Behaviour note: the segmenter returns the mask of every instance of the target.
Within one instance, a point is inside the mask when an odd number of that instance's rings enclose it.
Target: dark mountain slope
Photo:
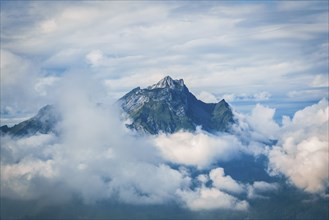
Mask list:
[[[223,99],[218,103],[205,103],[197,99],[188,89],[185,85],[182,79],[178,80],[173,80],[171,77],[167,76],[156,84],[143,89],[137,87],[120,99],[119,102],[122,108],[128,115],[133,122],[127,126],[138,131],[143,131],[147,133],[156,134],[160,132],[173,133],[181,129],[190,131],[194,131],[198,125],[203,127],[201,128],[209,132],[224,131],[228,131],[230,124],[234,123],[233,114],[228,104]]]
[[[2,134],[9,134],[9,135],[18,137],[23,136],[29,136],[34,135],[38,133],[45,134],[52,132],[55,132],[55,129],[57,124],[60,120],[60,115],[57,110],[53,105],[47,105],[42,108],[39,111],[36,116],[35,116],[12,127],[8,127],[7,125],[1,127],[0,130]]]

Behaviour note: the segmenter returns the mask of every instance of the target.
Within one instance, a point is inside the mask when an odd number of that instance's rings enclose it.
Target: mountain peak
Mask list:
[[[157,83],[153,85],[148,87],[148,89],[165,88],[175,89],[176,88],[180,88],[184,87],[184,83],[183,79],[175,80],[170,77],[171,76],[166,76]]]
[[[42,107],[35,116],[27,120],[13,126],[14,127],[2,126],[0,128],[0,133],[1,135],[6,134],[18,137],[29,136],[34,135],[39,133],[44,134],[51,133],[49,132],[57,133],[56,127],[58,123],[61,119],[61,115],[56,107],[52,105],[47,105],[43,107]]]
[[[120,99],[120,105],[129,118],[131,123],[127,125],[128,127],[138,131],[140,131],[152,134],[158,134],[159,132],[172,133],[176,132],[180,130],[195,131],[197,126],[202,126],[202,129],[210,132],[227,131],[229,130],[231,124],[234,123],[233,114],[228,104],[223,100],[217,103],[205,103],[197,99],[188,89],[185,85],[183,80],[173,80],[170,76],[166,76],[157,83],[144,89],[137,88],[128,93]]]

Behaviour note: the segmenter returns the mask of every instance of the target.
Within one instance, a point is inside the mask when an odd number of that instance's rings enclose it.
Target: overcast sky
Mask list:
[[[100,101],[113,101],[137,86],[145,87],[155,83],[168,74],[175,78],[183,78],[187,86],[196,96],[205,101],[212,102],[225,98],[228,102],[266,101],[272,108],[271,103],[289,103],[290,108],[296,102],[317,102],[324,97],[328,99],[328,1],[220,1],[198,2],[172,1],[168,2],[156,1],[122,1],[75,2],[71,1],[7,1],[1,3],[1,108],[2,118],[11,117],[23,117],[33,114],[42,106],[52,102],[67,74],[88,74],[99,83],[99,93],[103,95]]]

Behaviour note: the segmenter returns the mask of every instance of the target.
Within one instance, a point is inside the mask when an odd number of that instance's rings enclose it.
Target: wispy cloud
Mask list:
[[[83,68],[100,80],[118,82],[111,94],[123,94],[129,88],[147,84],[152,79],[152,83],[169,74],[176,78],[183,78],[195,94],[205,91],[215,94],[258,94],[262,92],[270,93],[274,97],[282,97],[290,91],[296,91],[314,86],[309,84],[315,77],[327,71],[328,52],[320,45],[328,45],[327,5],[317,2],[299,4],[278,2],[272,4],[257,2],[240,4],[223,2],[213,3],[195,3],[187,5],[183,2],[136,2],[132,3],[104,2],[69,2],[62,4],[55,2],[25,2],[18,8],[16,2],[4,2],[2,9],[2,30],[1,34],[3,54],[2,62],[9,59],[4,53],[16,54],[17,59],[23,59],[32,64],[33,70],[23,70],[29,76],[30,82],[35,84],[40,77],[59,74],[54,69],[60,70],[60,75],[69,69]],[[322,96],[329,96],[324,92],[317,90],[306,99],[316,101]],[[14,106],[13,100],[22,94],[16,91],[12,95],[14,99],[3,100],[4,106]],[[15,65],[11,63],[10,67],[17,73],[22,65]],[[19,83],[24,81],[9,77]],[[289,96],[285,98],[293,101],[294,97]],[[24,93],[29,96],[36,95],[29,92]],[[132,77],[140,80],[130,81]],[[1,73],[8,72],[5,68]],[[7,86],[3,84],[5,91]]]

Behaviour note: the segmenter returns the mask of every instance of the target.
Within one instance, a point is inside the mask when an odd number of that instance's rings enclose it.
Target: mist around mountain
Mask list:
[[[61,121],[61,117],[59,112],[58,111],[55,106],[51,105],[47,105],[43,107],[42,107],[37,114],[33,117],[27,120],[15,125],[11,127],[9,127],[6,125],[0,127],[1,136],[6,134],[17,137],[30,136],[40,134],[57,133],[56,128],[57,124]]]
[[[300,110],[291,118],[285,118],[283,125],[278,125],[273,119],[275,110],[259,104],[247,115],[236,112],[225,100],[208,104],[196,99],[189,91],[182,80],[176,80],[166,77],[157,83],[144,89],[137,88],[128,93],[113,105],[99,105],[89,98],[93,90],[87,91],[83,85],[76,87],[64,87],[66,96],[58,101],[58,105],[46,105],[33,117],[12,127],[2,127],[1,146],[1,219],[64,219],[97,218],[116,219],[120,218],[167,219],[326,219],[328,215],[328,135],[328,101],[324,98],[316,104]]]
[[[222,132],[228,132],[234,122],[233,114],[230,106],[224,99],[217,103],[205,103],[197,99],[188,89],[185,85],[183,80],[174,80],[169,76],[167,76],[157,83],[144,89],[136,88],[131,91],[118,100],[117,104],[119,104],[123,111],[127,114],[125,120],[131,120],[132,122],[126,126],[135,131],[150,134],[167,133],[172,133],[180,131],[195,131],[197,127],[201,127],[201,129],[211,133]],[[1,127],[1,133],[11,135],[17,137],[34,135],[38,133],[45,134],[52,132],[57,133],[56,126],[61,121],[61,114],[55,105],[47,105],[40,109],[37,115],[10,128],[5,125]]]

